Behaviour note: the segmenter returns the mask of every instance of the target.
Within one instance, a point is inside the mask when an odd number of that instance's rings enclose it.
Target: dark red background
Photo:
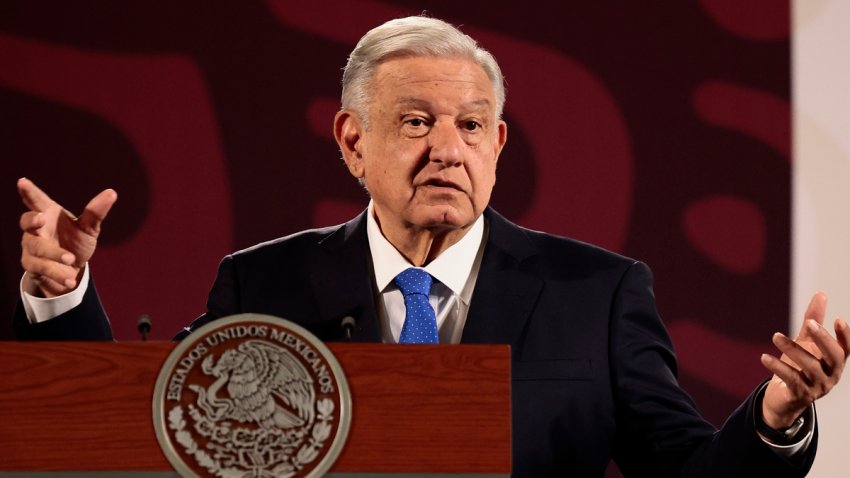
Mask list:
[[[75,213],[102,187],[118,189],[119,200],[108,221],[92,270],[119,339],[136,339],[135,320],[142,312],[153,316],[155,338],[167,338],[201,311],[219,258],[230,251],[309,227],[341,222],[361,210],[368,199],[343,167],[330,133],[332,116],[338,105],[340,71],[354,43],[366,30],[389,18],[423,12],[422,2],[331,1],[310,3],[271,0],[246,2],[59,2],[17,1],[0,3],[0,153],[3,165],[0,210],[1,309],[12,312],[20,278],[18,217],[23,210],[15,190],[15,179],[27,175]],[[428,8],[429,13],[459,25],[494,53],[507,76],[509,141],[502,158],[492,205],[522,225],[590,241],[648,262],[656,273],[659,307],[676,341],[684,382],[708,417],[718,423],[765,374],[758,361],[773,331],[788,328],[790,229],[789,2],[728,0],[616,2],[514,2],[494,8],[494,2],[473,0]],[[0,337],[12,338],[9,326]]]

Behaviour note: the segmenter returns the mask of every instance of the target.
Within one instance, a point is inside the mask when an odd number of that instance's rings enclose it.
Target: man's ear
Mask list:
[[[496,140],[494,144],[495,152],[495,156],[497,161],[506,143],[507,139],[507,126],[506,122],[502,120],[498,120],[497,123]]]
[[[361,119],[352,111],[344,108],[335,115],[333,127],[333,133],[342,155],[342,157],[352,175],[357,178],[361,178],[365,175],[363,160],[363,146],[362,137],[363,129]]]

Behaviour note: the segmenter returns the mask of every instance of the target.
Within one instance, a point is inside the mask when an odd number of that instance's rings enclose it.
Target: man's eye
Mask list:
[[[475,121],[465,121],[463,124],[463,128],[467,130],[468,131],[475,131],[481,128],[481,124]]]
[[[419,118],[412,118],[407,121],[408,124],[415,127],[423,126],[425,125],[425,121],[423,119]]]

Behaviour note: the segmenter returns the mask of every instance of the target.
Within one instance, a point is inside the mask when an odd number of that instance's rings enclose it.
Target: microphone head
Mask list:
[[[152,326],[152,322],[148,314],[141,314],[137,322],[137,329],[141,332],[145,332],[150,331]]]
[[[345,316],[341,321],[340,325],[344,335],[345,339],[350,342],[352,339],[352,334],[355,327],[356,323],[355,319],[351,316]]]
[[[355,319],[351,316],[346,316],[342,319],[341,323],[341,327],[344,329],[349,328],[354,328],[356,324],[356,323]]]

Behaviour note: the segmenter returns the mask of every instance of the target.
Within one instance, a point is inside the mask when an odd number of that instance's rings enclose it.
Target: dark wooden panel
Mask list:
[[[328,344],[346,373],[354,399],[352,427],[347,444],[333,471],[507,473],[510,469],[510,392],[509,351],[507,346],[401,346],[346,344]],[[156,441],[151,418],[151,401],[154,383],[160,367],[175,344],[168,342],[130,343],[98,343],[70,342],[29,344],[6,342],[0,348],[0,465],[5,470],[166,470],[170,468]]]

